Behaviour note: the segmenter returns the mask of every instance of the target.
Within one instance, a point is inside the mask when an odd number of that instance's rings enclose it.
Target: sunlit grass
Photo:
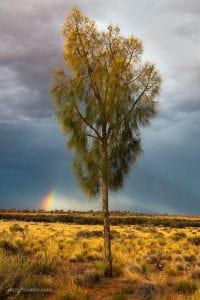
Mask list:
[[[51,299],[65,299],[77,292],[83,299],[95,298],[95,290],[101,282],[106,280],[103,275],[104,271],[102,227],[101,225],[81,225],[54,223],[33,223],[10,221],[0,221],[0,276],[1,280],[0,297],[7,297],[6,290],[13,286],[17,287],[37,285],[39,280],[40,285],[50,287],[54,290]],[[199,229],[195,228],[174,229],[160,227],[132,225],[128,226],[111,226],[112,236],[112,243],[114,278],[118,278],[127,284],[127,292],[119,286],[114,290],[110,283],[111,297],[124,297],[130,293],[137,295],[155,294],[155,299],[185,299],[186,295],[191,299],[198,299],[200,288],[200,255],[198,243]],[[40,299],[50,299],[48,295],[42,295]],[[77,274],[82,274],[81,278],[77,279]],[[91,290],[86,290],[88,285]]]

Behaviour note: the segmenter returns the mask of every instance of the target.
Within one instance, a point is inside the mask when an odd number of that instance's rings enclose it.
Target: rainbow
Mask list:
[[[42,201],[42,208],[46,210],[50,210],[52,207],[53,199],[54,201],[56,192],[54,191],[55,190],[51,191],[46,195]]]

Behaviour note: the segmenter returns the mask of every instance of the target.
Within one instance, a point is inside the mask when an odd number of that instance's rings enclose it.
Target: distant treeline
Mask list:
[[[8,212],[10,213],[0,211],[0,220],[11,220],[33,222],[54,222],[67,223],[87,225],[92,225],[103,224],[103,218],[100,212],[88,212],[54,213],[45,213],[21,212]],[[183,216],[175,217],[176,216],[158,215],[132,214],[121,212],[116,213],[111,212],[111,216],[110,219],[111,225],[137,225],[135,224],[144,225],[150,225],[172,227],[178,228],[191,227],[200,227],[200,218],[196,217]]]

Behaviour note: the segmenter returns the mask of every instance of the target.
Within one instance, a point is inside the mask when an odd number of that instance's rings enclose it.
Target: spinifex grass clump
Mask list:
[[[188,295],[194,294],[197,290],[198,288],[197,284],[195,282],[188,280],[181,280],[176,283],[175,288],[176,292],[181,294]]]
[[[8,288],[20,288],[24,286],[27,282],[31,274],[30,267],[30,263],[26,260],[25,260],[23,256],[19,255],[10,255],[8,256],[1,251],[0,252],[0,299],[6,299],[9,294]]]
[[[19,250],[11,241],[7,240],[0,240],[0,248],[8,254],[16,254],[20,251]]]
[[[196,246],[200,246],[200,236],[196,236],[188,238],[188,241]]]
[[[78,275],[75,279],[75,283],[78,285],[85,287],[90,287],[94,285],[98,282],[99,282],[101,278],[101,274],[97,270],[93,270],[89,271],[90,270],[86,271],[82,274]]]

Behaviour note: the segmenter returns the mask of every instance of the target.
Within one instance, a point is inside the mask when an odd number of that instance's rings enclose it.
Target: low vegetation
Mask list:
[[[145,225],[138,224],[134,225],[114,225],[111,229],[112,236],[113,266],[114,277],[110,278],[104,277],[105,265],[103,258],[103,234],[101,225],[88,225],[40,222],[26,222],[15,220],[0,220],[0,299],[46,299],[51,300],[80,299],[149,299],[164,300],[171,299],[175,300],[188,299],[195,300],[200,299],[200,261],[199,242],[200,232],[198,227],[173,228],[161,226]]]
[[[50,223],[55,222],[71,224],[84,225],[103,225],[103,219],[101,211],[91,211],[87,212],[77,211],[68,211],[58,210],[47,212],[43,210],[34,211],[22,210],[0,210],[0,220],[11,220],[31,222],[43,222]],[[182,216],[176,215],[172,216],[168,215],[161,215],[157,214],[153,215],[149,214],[141,214],[124,211],[125,212],[117,211],[110,211],[110,221],[111,225],[148,225],[161,226],[173,228],[200,227],[200,216]],[[177,240],[182,239],[185,235],[184,231],[179,233],[175,233],[172,239]],[[192,240],[193,244],[200,245],[200,235]],[[23,229],[23,234],[26,235],[26,228]],[[11,230],[21,230],[18,228],[11,228]]]

